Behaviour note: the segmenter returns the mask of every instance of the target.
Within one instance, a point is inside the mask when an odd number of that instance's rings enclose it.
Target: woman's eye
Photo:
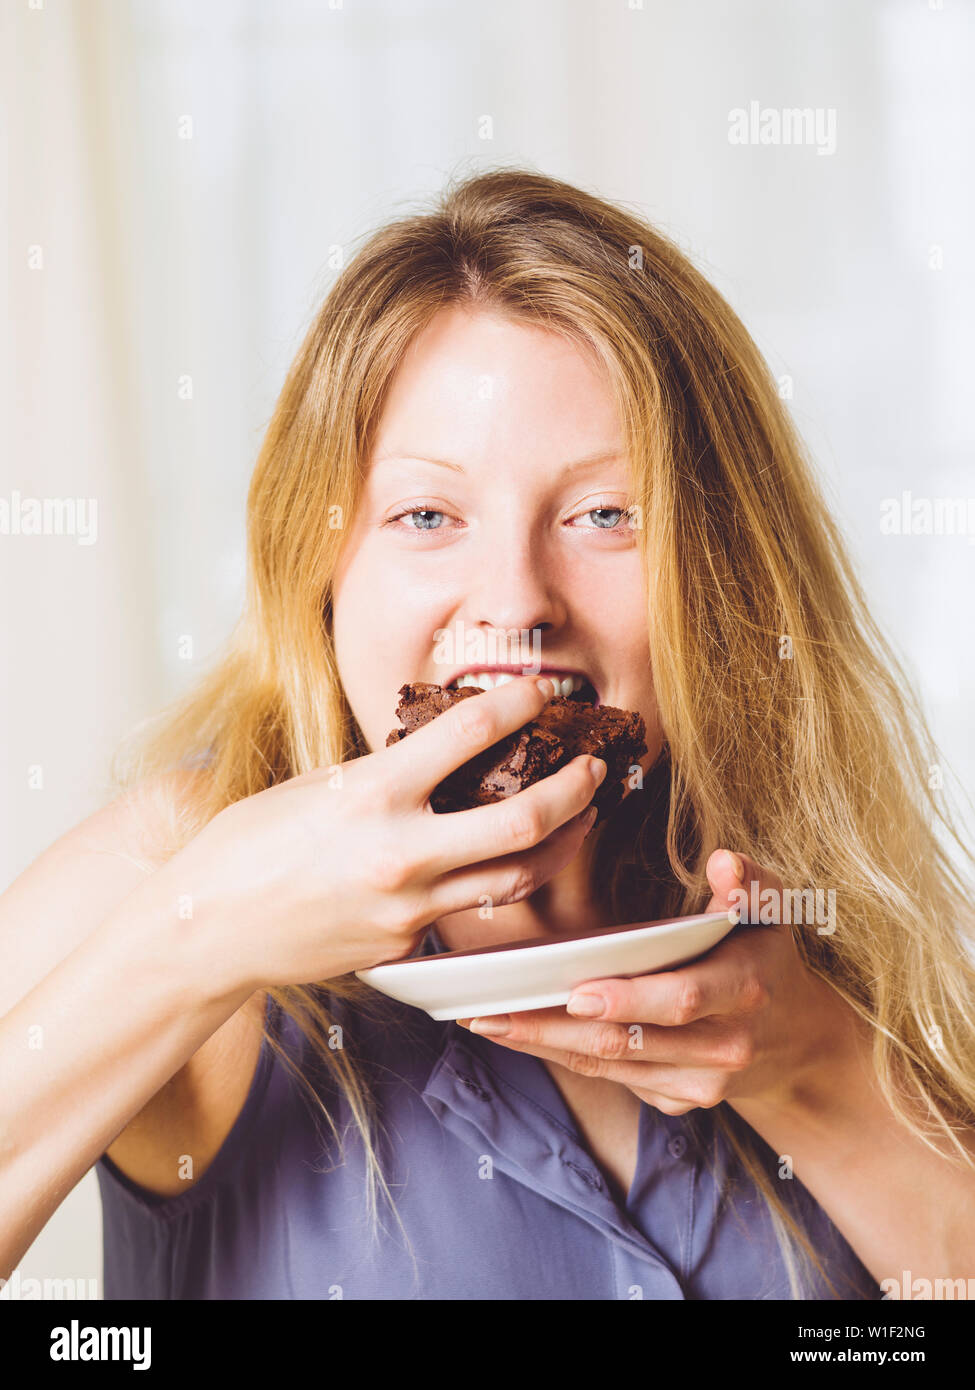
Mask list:
[[[580,516],[593,519],[592,524],[595,529],[613,530],[618,528],[622,519],[629,519],[629,513],[626,508],[618,507],[598,507],[579,514]]]
[[[445,517],[446,513],[432,509],[412,508],[399,513],[389,519],[389,524],[395,523],[407,518],[417,518],[417,525],[407,523],[406,528],[416,531],[424,531],[441,529],[439,520]]]

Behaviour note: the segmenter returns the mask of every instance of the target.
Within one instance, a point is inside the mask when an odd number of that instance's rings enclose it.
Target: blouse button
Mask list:
[[[482,1086],[472,1078],[467,1075],[458,1072],[457,1075],[459,1082],[478,1099],[486,1102],[492,1099],[491,1092]]]
[[[563,1157],[562,1163],[587,1187],[595,1191],[601,1191],[603,1187],[602,1179],[597,1173]]]
[[[670,1139],[667,1146],[670,1154],[675,1158],[680,1158],[685,1154],[687,1147],[687,1140],[685,1136],[681,1135],[676,1135]]]

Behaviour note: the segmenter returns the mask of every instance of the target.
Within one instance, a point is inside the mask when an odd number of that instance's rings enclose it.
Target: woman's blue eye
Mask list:
[[[443,512],[430,509],[414,509],[401,513],[392,520],[398,520],[410,517],[422,518],[418,524],[407,529],[422,530],[428,530],[439,529],[439,524],[433,524],[430,519],[437,517],[441,518],[445,515]]]
[[[621,520],[629,515],[627,509],[618,507],[599,507],[581,514],[589,518],[596,518],[594,524],[597,529],[614,529],[618,527]]]

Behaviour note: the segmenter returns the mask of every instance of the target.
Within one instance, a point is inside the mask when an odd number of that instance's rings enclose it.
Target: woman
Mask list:
[[[106,1229],[105,1296],[273,1298],[877,1298],[903,1276],[967,1278],[975,1228],[975,990],[968,897],[938,838],[951,824],[926,779],[935,755],[921,715],[871,618],[764,363],[733,311],[670,243],[624,210],[540,174],[507,169],[453,185],[435,210],[382,228],[344,270],[303,343],[278,402],[249,493],[249,604],[224,661],[148,738],[126,772],[127,793],[43,854],[1,900],[10,971],[2,1033],[3,1128],[18,1137],[3,1170],[5,1274],[74,1183],[97,1160]],[[444,1024],[368,990],[351,972],[408,955],[735,906],[745,898],[748,921],[698,962],[652,976],[592,983],[561,1009]],[[586,809],[606,766],[584,757],[504,803],[436,816],[427,797],[449,771],[538,714],[553,689],[546,675],[587,679],[603,702],[642,713],[650,749],[619,808],[593,831]],[[388,749],[398,688],[409,679],[449,684],[467,672],[488,689]],[[479,652],[504,633],[541,645],[541,687],[523,649],[499,664]],[[788,922],[783,903],[831,904]]]

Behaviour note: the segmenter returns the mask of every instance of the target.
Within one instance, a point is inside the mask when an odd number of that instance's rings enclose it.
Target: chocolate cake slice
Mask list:
[[[441,782],[431,796],[431,805],[436,812],[457,811],[502,800],[554,772],[580,754],[591,754],[607,762],[607,775],[593,797],[598,821],[624,797],[623,780],[631,767],[647,750],[644,719],[637,713],[558,696],[551,698],[537,718],[474,757]],[[427,682],[402,685],[396,714],[403,727],[392,731],[386,739],[387,747],[410,734],[463,699],[484,693],[472,685],[453,690]]]

